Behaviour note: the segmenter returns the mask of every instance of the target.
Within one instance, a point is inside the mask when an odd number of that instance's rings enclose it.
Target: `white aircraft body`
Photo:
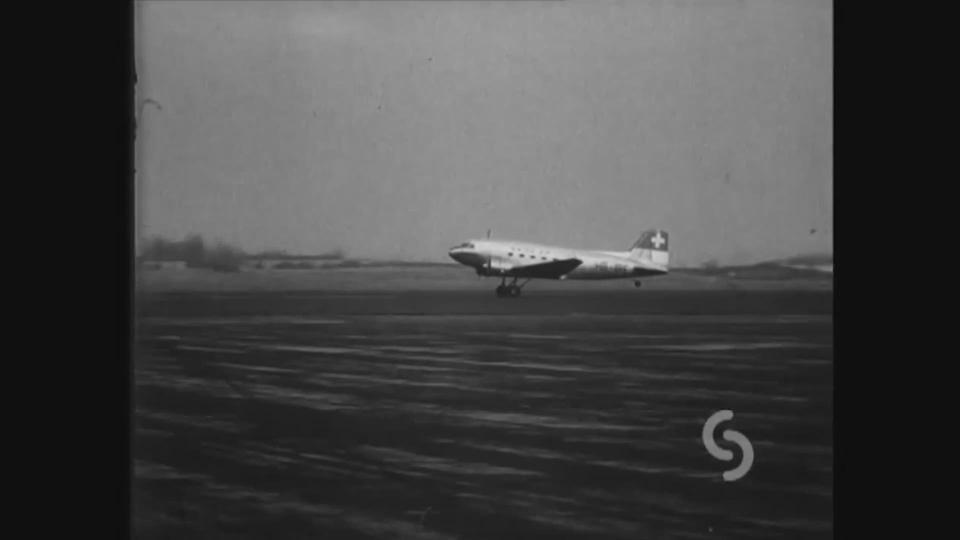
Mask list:
[[[479,276],[501,277],[501,283],[495,291],[498,297],[517,297],[526,283],[535,278],[561,280],[573,279],[588,280],[634,278],[636,288],[641,285],[639,278],[668,274],[669,256],[669,239],[667,231],[653,229],[644,232],[628,251],[607,251],[583,250],[507,240],[470,240],[452,248],[449,252],[450,257],[460,263],[473,268]],[[519,278],[527,278],[522,284],[516,284]],[[508,285],[506,280],[511,277],[513,281]]]

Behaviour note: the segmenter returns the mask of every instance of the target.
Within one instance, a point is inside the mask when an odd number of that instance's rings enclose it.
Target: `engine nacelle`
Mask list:
[[[476,272],[478,276],[499,276],[504,275],[504,271],[500,269],[488,267],[487,265],[476,268]]]

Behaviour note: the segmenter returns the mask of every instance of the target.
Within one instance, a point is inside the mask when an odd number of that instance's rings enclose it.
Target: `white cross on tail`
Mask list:
[[[665,240],[661,235],[660,231],[657,231],[656,235],[651,240],[656,249],[659,249],[665,242]]]

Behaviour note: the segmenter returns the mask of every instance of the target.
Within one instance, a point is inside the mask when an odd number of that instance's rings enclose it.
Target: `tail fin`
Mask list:
[[[632,247],[629,253],[631,258],[647,261],[659,266],[667,267],[669,264],[669,236],[666,231],[658,229],[653,229],[643,232],[641,236]]]

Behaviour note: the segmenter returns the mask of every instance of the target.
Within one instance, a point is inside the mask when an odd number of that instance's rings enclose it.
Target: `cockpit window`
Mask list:
[[[451,249],[465,248],[470,249],[474,249],[475,245],[470,242],[466,242],[459,245],[455,246]]]

